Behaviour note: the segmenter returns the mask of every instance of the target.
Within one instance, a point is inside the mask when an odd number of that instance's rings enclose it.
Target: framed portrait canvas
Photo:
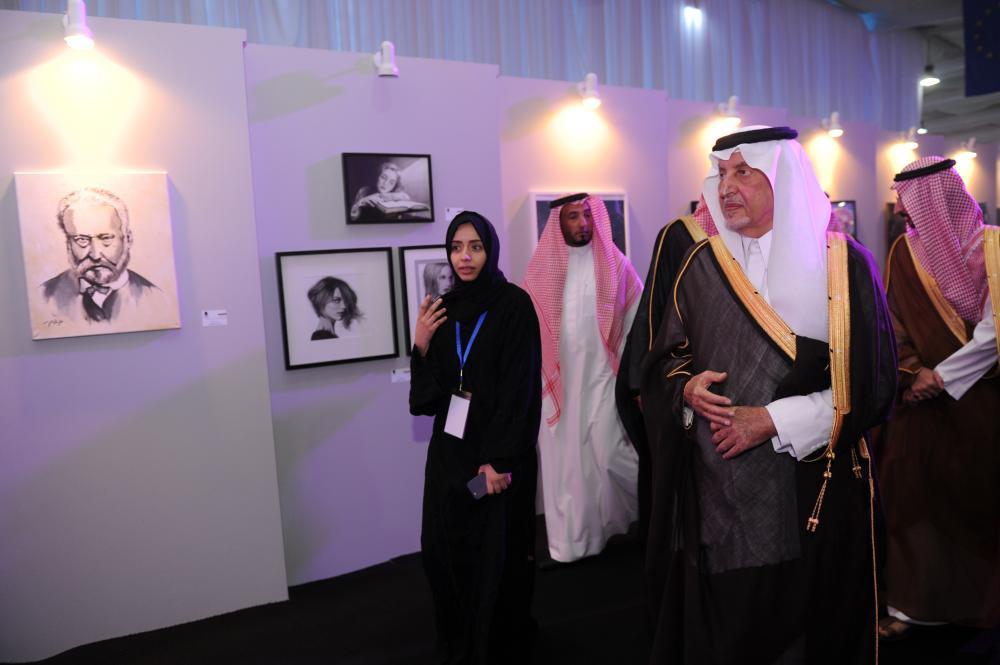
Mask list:
[[[348,224],[392,223],[410,222],[433,222],[433,197],[430,155],[363,153],[342,153],[346,219]]]
[[[829,230],[848,234],[857,240],[857,229],[856,202],[852,200],[845,200],[843,201],[831,201],[832,209],[832,219],[828,228]]]
[[[166,172],[117,172],[74,174],[56,172],[36,173],[20,172],[15,174],[19,227],[25,266],[32,339],[43,339],[180,328],[180,320]]]
[[[608,212],[612,231],[612,239],[614,243],[625,256],[629,256],[629,239],[627,219],[627,198],[625,192],[588,192],[598,197],[604,202]],[[549,204],[553,201],[566,195],[566,193],[546,192],[530,192],[531,208],[534,212],[535,232],[532,236],[534,242],[532,252],[540,238],[549,217]],[[588,191],[583,189],[575,191]]]
[[[449,264],[448,253],[444,245],[400,247],[400,266],[404,308],[404,325],[407,355],[411,352],[414,328],[419,311],[419,307],[425,296],[431,296],[432,301],[450,290],[454,284],[454,275]]]
[[[895,202],[888,202],[885,206],[883,215],[886,221],[886,243],[887,252],[897,237],[906,232],[907,221],[906,217],[895,212]]]
[[[394,304],[393,269],[390,248],[367,248],[288,252],[277,253],[276,257],[285,363],[288,370],[359,361],[394,357],[398,356],[398,341],[395,334],[396,316]]]

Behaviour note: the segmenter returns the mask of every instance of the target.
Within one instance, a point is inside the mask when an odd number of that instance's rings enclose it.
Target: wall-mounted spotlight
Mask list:
[[[582,98],[582,103],[585,108],[592,109],[598,108],[601,104],[601,100],[598,91],[598,81],[596,73],[591,72],[586,74],[584,80],[577,84],[577,88]]]
[[[822,120],[822,126],[826,129],[829,136],[833,138],[838,138],[844,134],[844,131],[839,121],[839,112],[835,111],[831,113],[830,117]]]
[[[936,74],[932,64],[928,64],[925,68],[924,72],[919,82],[922,87],[930,87],[940,83],[940,79]]]
[[[383,41],[380,46],[380,50],[375,52],[373,56],[373,60],[376,66],[378,76],[383,77],[399,77],[399,71],[395,59],[395,49],[394,44],[390,41]]]
[[[93,35],[87,24],[87,12],[84,0],[67,0],[67,10],[62,19],[64,27],[64,40],[72,49],[91,49],[94,45]]]
[[[960,151],[958,155],[958,159],[972,159],[976,158],[977,154],[975,150],[975,144],[976,140],[974,137],[970,137],[969,139],[961,144]]]
[[[701,27],[703,19],[703,12],[697,5],[696,0],[690,0],[683,5],[682,13],[685,23],[689,27]]]
[[[732,127],[738,126],[741,122],[741,120],[738,109],[738,97],[734,95],[729,98],[726,104],[719,104],[717,108],[718,112],[724,119],[725,124]]]
[[[910,127],[908,131],[901,140],[901,144],[908,150],[915,150],[920,146],[916,139],[917,133],[917,127]]]

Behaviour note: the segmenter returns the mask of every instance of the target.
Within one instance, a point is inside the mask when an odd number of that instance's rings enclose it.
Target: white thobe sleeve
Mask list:
[[[773,401],[766,408],[775,426],[777,435],[770,440],[774,449],[777,453],[788,453],[800,461],[828,443],[832,430],[834,411],[831,388],[806,395],[791,396]]]
[[[944,389],[957,401],[998,361],[995,323],[993,319],[991,298],[987,297],[982,319],[975,327],[972,339],[934,368],[944,382]]]

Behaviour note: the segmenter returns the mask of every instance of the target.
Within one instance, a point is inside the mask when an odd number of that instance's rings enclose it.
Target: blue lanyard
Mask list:
[[[457,320],[455,323],[456,349],[458,356],[460,368],[459,377],[459,390],[462,391],[463,375],[464,366],[470,351],[485,318],[488,312],[484,311],[479,317],[475,327],[464,351],[462,349],[460,335],[460,324]]]

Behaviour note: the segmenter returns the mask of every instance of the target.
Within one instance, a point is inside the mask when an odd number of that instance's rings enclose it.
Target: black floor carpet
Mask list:
[[[344,576],[291,588],[288,602],[253,608],[187,624],[78,647],[42,662],[57,665],[102,663],[127,664],[322,663],[344,665],[419,665],[429,660],[434,632],[430,595],[416,553]],[[648,663],[649,635],[646,625],[639,543],[632,537],[614,538],[602,554],[568,565],[550,565],[542,559],[537,577],[534,613],[540,628],[533,661],[541,665],[580,664],[636,665]],[[1000,665],[1000,633],[945,627],[919,630],[903,641],[882,646],[881,665]]]

